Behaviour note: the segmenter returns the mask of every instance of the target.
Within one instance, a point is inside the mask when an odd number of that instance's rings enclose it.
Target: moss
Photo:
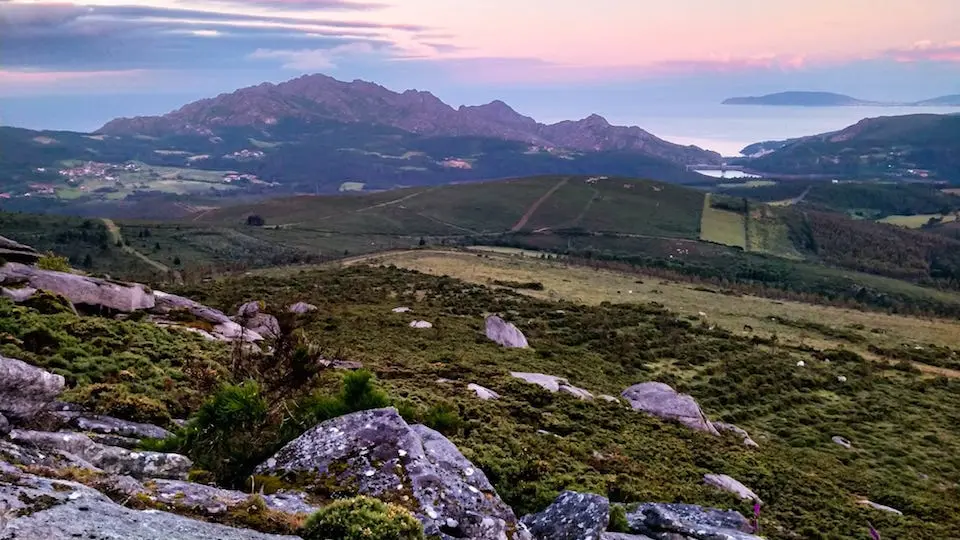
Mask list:
[[[17,511],[17,516],[22,517],[28,516],[43,511],[62,504],[62,501],[52,496],[44,494],[32,497],[22,492],[18,498],[24,506]]]
[[[323,508],[309,518],[301,532],[301,536],[306,540],[325,540],[333,538],[340,540],[425,540],[422,525],[409,511],[399,506],[362,496],[335,502]]]

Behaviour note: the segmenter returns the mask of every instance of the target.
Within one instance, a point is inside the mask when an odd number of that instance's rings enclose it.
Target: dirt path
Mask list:
[[[111,241],[115,244],[119,242],[122,246],[123,251],[139,259],[150,266],[163,273],[172,275],[177,283],[182,283],[183,279],[180,273],[150,258],[123,242],[122,234],[120,228],[112,220],[105,218],[101,219],[111,237]]]
[[[522,229],[540,206],[554,194],[559,189],[569,181],[566,177],[560,181],[530,206],[525,213],[520,219],[510,230],[510,232],[516,232]]]
[[[353,212],[358,213],[374,209],[380,208],[397,204],[429,192],[435,188],[430,188],[422,191],[418,191],[400,198],[359,209]]]

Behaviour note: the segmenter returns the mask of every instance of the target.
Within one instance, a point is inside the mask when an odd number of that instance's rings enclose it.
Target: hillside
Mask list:
[[[578,121],[566,121],[546,126],[518,113],[500,100],[479,106],[465,106],[455,109],[428,92],[412,90],[397,93],[371,82],[362,81],[344,82],[319,74],[302,77],[276,85],[267,83],[192,103],[164,116],[113,120],[99,130],[101,134],[164,136],[179,134],[214,136],[223,128],[252,128],[269,130],[278,123],[294,121],[303,127],[318,122],[387,126],[429,137],[478,137],[519,142],[543,147],[592,152],[599,151],[632,151],[681,164],[716,163],[721,155],[694,147],[670,144],[637,127],[612,126],[602,117],[593,115]]]
[[[959,243],[944,236],[811,211],[804,208],[754,206],[739,199],[708,199],[703,192],[666,184],[617,178],[571,177],[537,177],[345,197],[302,197],[208,211],[198,215],[192,223],[240,228],[245,234],[304,249],[337,246],[352,254],[416,245],[420,243],[456,245],[493,244],[541,250],[566,255],[668,269],[690,276],[774,287],[804,294],[829,285],[831,296],[903,309],[912,310],[927,302],[892,291],[888,283],[857,293],[855,284],[866,277],[831,275],[820,264],[941,287],[960,288]],[[246,226],[250,215],[262,219],[266,226]]]
[[[960,94],[952,94],[954,95],[949,95],[920,101],[915,104],[918,106],[929,106],[952,107],[960,107]]]
[[[946,115],[918,114],[902,116],[868,118],[839,131],[802,138],[791,142],[774,151],[747,161],[750,168],[768,173],[799,175],[835,175],[846,178],[880,177],[899,178],[935,178],[945,180],[956,180],[960,171],[960,145],[956,142],[960,136],[960,115]]]
[[[876,105],[876,103],[861,100],[845,95],[827,92],[790,91],[758,96],[729,98],[723,101],[723,105],[754,105],[779,106],[825,107],[846,106]]]
[[[74,536],[136,537],[145,530],[176,531],[179,539],[267,539],[254,531],[322,540],[307,523],[342,520],[383,528],[399,515],[465,538],[530,538],[512,527],[502,536],[469,535],[473,507],[514,524],[521,516],[545,510],[564,489],[596,494],[595,505],[626,505],[618,520],[567,506],[546,516],[551,524],[588,523],[598,531],[638,531],[638,504],[683,503],[724,510],[736,529],[687,522],[705,510],[689,507],[668,525],[650,522],[656,536],[675,538],[677,526],[694,539],[725,537],[778,540],[819,537],[858,540],[874,529],[887,538],[948,539],[958,524],[956,483],[960,480],[960,440],[951,428],[958,414],[957,321],[915,319],[723,294],[642,275],[569,267],[561,263],[478,252],[430,259],[390,258],[338,268],[280,268],[178,287],[180,311],[146,307],[116,317],[72,312],[69,299],[17,305],[0,297],[1,364],[15,377],[31,373],[8,357],[62,376],[59,386],[0,386],[0,411],[11,416],[15,430],[0,435],[0,500],[13,511],[4,516],[5,531],[39,539],[64,529]],[[241,311],[256,308],[259,322],[276,313],[280,333],[245,345],[204,338],[207,319]],[[654,381],[688,394],[698,417],[672,419],[641,401],[630,407],[625,388]],[[530,347],[505,348],[488,337],[486,315],[501,313],[524,335]],[[330,473],[287,475],[269,463],[291,463],[292,441],[330,451],[304,451],[302,464],[330,462]],[[394,504],[388,511],[345,513],[343,500],[363,493]],[[474,487],[480,501],[460,494],[460,504],[426,504],[420,479],[449,498]],[[712,474],[726,475],[754,493],[744,498],[707,483]],[[521,379],[531,374],[562,378],[559,391]],[[68,413],[40,414],[55,398],[71,404]],[[401,473],[385,493],[368,479],[390,478],[394,468]],[[284,313],[296,301],[306,308],[300,315]],[[103,432],[119,425],[130,438]],[[82,455],[58,453],[65,443]],[[9,404],[32,404],[28,415]],[[412,321],[430,321],[430,328],[413,328]],[[230,324],[254,324],[238,314]],[[540,291],[523,287],[538,279]],[[534,540],[558,538],[541,532]],[[403,269],[420,265],[427,273]]]
[[[427,137],[389,127],[328,121],[305,124],[291,120],[278,123],[269,129],[228,127],[217,136],[175,135],[159,138],[136,135],[111,136],[64,132],[42,132],[0,127],[0,142],[7,151],[0,153],[0,205],[5,210],[55,212],[94,216],[163,218],[189,214],[183,208],[215,206],[297,193],[336,193],[340,191],[369,191],[536,174],[604,174],[648,177],[676,183],[704,183],[712,180],[666,160],[635,151],[619,150],[584,152],[533,147],[522,142],[480,137]]]
[[[725,99],[721,104],[728,105],[790,106],[815,107],[870,106],[875,107],[892,106],[901,107],[951,107],[960,106],[960,95],[949,95],[913,102],[900,102],[868,101],[841,94],[829,92],[787,91],[760,96],[736,97]]]

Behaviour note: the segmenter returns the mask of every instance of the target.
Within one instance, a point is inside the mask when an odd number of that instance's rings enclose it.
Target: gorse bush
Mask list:
[[[35,265],[39,268],[45,270],[65,272],[70,272],[71,268],[69,260],[65,257],[55,255],[51,253],[41,256]]]
[[[422,524],[407,510],[396,504],[383,502],[369,497],[361,496],[354,498],[341,500],[324,507],[313,515],[304,526],[300,536],[307,540],[425,540]]]
[[[377,387],[375,375],[366,369],[345,374],[341,381],[341,390],[337,396],[330,396],[319,393],[315,393],[303,401],[299,408],[301,412],[296,417],[297,423],[308,428],[316,424],[332,418],[359,411],[386,407],[390,405],[390,400],[386,393]]]

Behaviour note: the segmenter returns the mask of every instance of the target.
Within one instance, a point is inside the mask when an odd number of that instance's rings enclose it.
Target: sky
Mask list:
[[[365,79],[395,90],[428,89],[453,106],[503,100],[543,122],[583,117],[595,112],[628,123],[642,123],[642,111],[717,103],[727,97],[790,90],[834,91],[872,100],[914,100],[960,92],[960,0],[666,0],[101,0],[79,1],[0,0],[0,124],[49,129],[93,130],[113,117],[165,113],[193,100],[267,81],[276,83],[309,73],[324,73],[342,80]]]

